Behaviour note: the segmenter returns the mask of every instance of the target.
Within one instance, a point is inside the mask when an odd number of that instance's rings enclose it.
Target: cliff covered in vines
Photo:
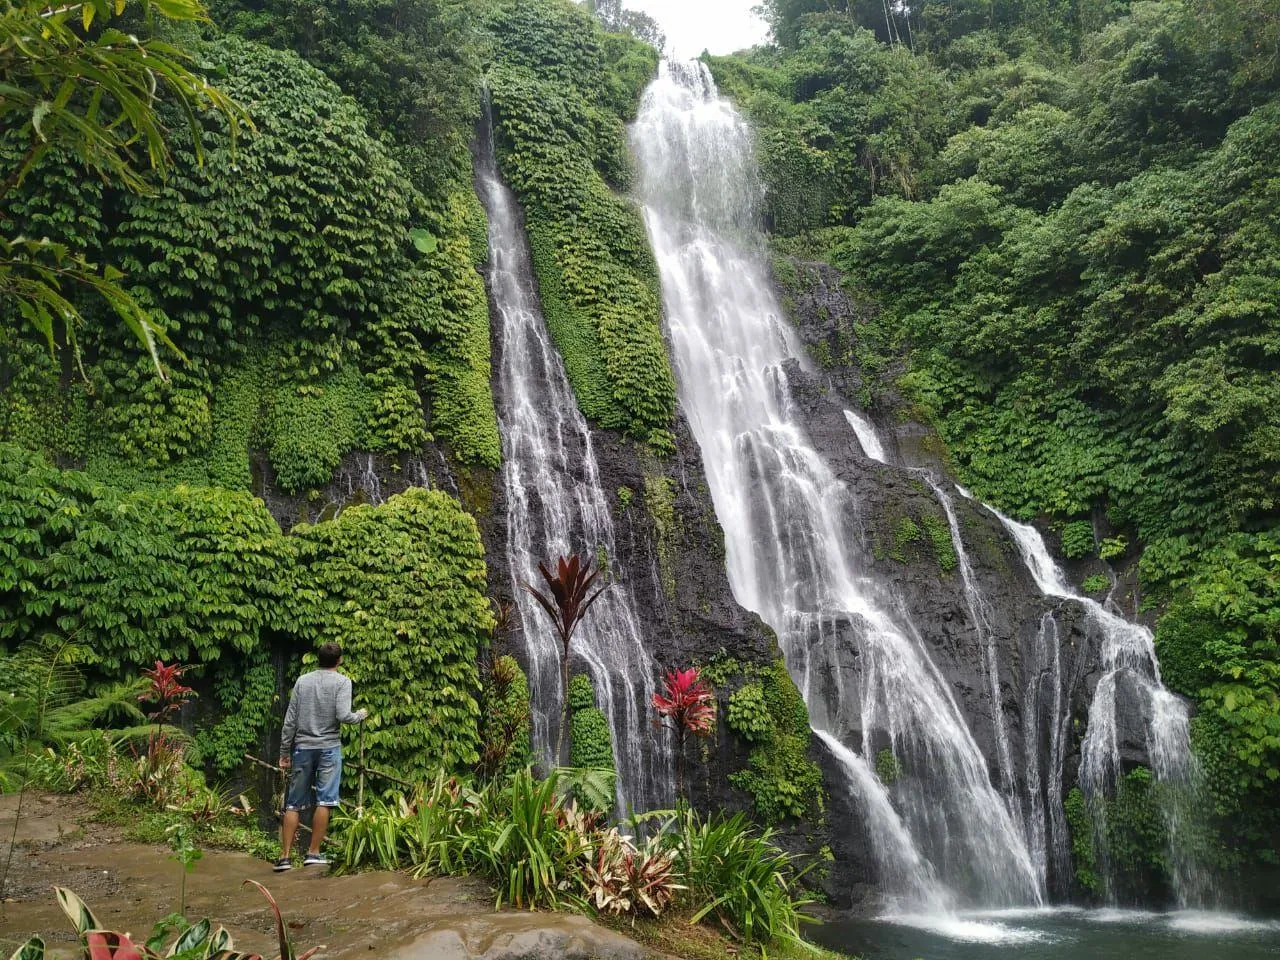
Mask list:
[[[500,167],[523,207],[543,311],[582,410],[597,425],[623,431],[664,451],[671,449],[676,390],[662,335],[657,274],[638,207],[621,193],[631,182],[624,123],[633,116],[641,91],[656,70],[657,54],[652,47],[624,35],[603,34],[586,11],[558,0],[495,3],[485,23],[493,38],[495,60],[488,74]]]
[[[575,382],[584,407],[598,420],[663,446],[675,398],[658,323],[656,283],[638,215],[609,185],[625,186],[623,125],[655,61],[651,47],[609,33],[566,1],[519,7],[440,0],[333,5],[258,0],[217,0],[203,34],[183,33],[195,67],[244,108],[253,126],[234,142],[217,116],[201,117],[198,146],[174,106],[162,105],[174,163],[137,193],[101,181],[55,150],[3,200],[3,214],[22,229],[121,268],[126,285],[172,342],[159,374],[141,344],[89,299],[77,348],[45,345],[6,302],[0,311],[0,639],[5,648],[70,640],[93,651],[90,685],[130,676],[157,659],[184,661],[202,692],[196,744],[209,768],[227,774],[274,729],[280,691],[321,641],[341,641],[362,702],[375,717],[365,739],[373,761],[408,777],[478,765],[482,748],[480,661],[492,629],[485,553],[471,509],[443,491],[413,489],[378,503],[326,503],[336,477],[354,452],[373,454],[400,490],[414,464],[441,462],[443,475],[488,477],[502,457],[490,379],[490,324],[485,288],[486,222],[472,185],[471,153],[486,85],[518,96],[504,75],[564,86],[573,108],[563,117],[525,116],[541,130],[575,117],[562,131],[576,188],[521,194],[537,206],[543,248],[579,264],[562,275],[564,311],[590,345],[572,356],[600,378]],[[12,132],[0,134],[0,160],[8,170],[27,148]]]

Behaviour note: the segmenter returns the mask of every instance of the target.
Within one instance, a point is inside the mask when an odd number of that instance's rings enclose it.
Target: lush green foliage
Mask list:
[[[380,505],[345,508],[333,521],[295,528],[300,576],[295,595],[311,591],[317,600],[300,611],[298,629],[315,643],[338,641],[361,704],[371,712],[363,736],[370,763],[406,778],[422,778],[438,769],[474,765],[479,759],[477,654],[487,642],[494,618],[485,595],[486,577],[483,548],[474,519],[444,492],[413,489]]]
[[[570,720],[570,747],[569,758],[571,766],[595,769],[613,769],[614,763],[610,730],[607,718],[599,708],[592,707],[581,710],[574,710]]]
[[[568,696],[570,713],[569,728],[569,763],[571,767],[591,769],[616,770],[609,723],[607,717],[596,705],[594,688],[588,675],[579,673],[571,679]]]
[[[430,206],[369,128],[358,106],[294,56],[228,37],[199,47],[206,69],[226,73],[228,92],[250,104],[258,133],[235,146],[227,132],[210,125],[202,131],[203,165],[190,137],[174,137],[174,171],[162,187],[139,196],[106,194],[53,155],[10,200],[18,217],[29,216],[56,241],[109,256],[135,278],[137,295],[188,358],[164,383],[110,327],[86,329],[82,338],[96,355],[84,391],[76,387],[52,410],[32,410],[35,399],[63,395],[61,364],[29,352],[6,360],[21,382],[0,397],[0,426],[8,438],[94,463],[115,477],[122,461],[153,477],[248,486],[248,449],[266,452],[280,486],[302,491],[326,483],[344,452],[357,448],[392,454],[416,452],[429,438],[420,382],[425,383],[435,425],[462,459],[496,466],[499,443],[488,382],[489,354],[487,307],[473,257],[469,222],[482,215],[468,187]],[[61,432],[39,430],[47,423],[70,418],[85,421]],[[431,238],[425,253],[412,240],[422,229]]]
[[[1272,602],[1280,557],[1274,548],[1280,516],[1275,480],[1280,463],[1275,306],[1280,288],[1280,248],[1273,225],[1280,179],[1280,63],[1274,55],[1276,4],[1269,0],[1166,0],[1085,8],[1034,3],[925,5],[889,11],[866,2],[769,0],[776,46],[711,62],[718,79],[756,121],[769,221],[789,249],[842,267],[849,285],[884,309],[856,327],[849,350],[819,360],[861,365],[871,402],[908,401],[937,427],[966,486],[1019,518],[1049,517],[1067,556],[1139,564],[1144,601],[1168,609],[1156,632],[1172,684],[1202,702],[1197,743],[1215,795],[1223,799],[1221,828],[1257,856],[1272,857],[1278,846],[1272,816],[1280,770]]]
[[[485,596],[483,549],[475,523],[450,496],[438,491],[410,491],[379,506],[350,507],[333,520],[298,528],[294,537],[285,537],[260,502],[243,493],[208,487],[145,488],[126,493],[89,479],[85,474],[52,468],[39,456],[6,444],[0,447],[0,637],[10,644],[46,634],[73,636],[95,678],[132,678],[136,666],[158,660],[191,662],[209,681],[226,717],[197,738],[206,759],[225,772],[253,745],[269,718],[275,695],[275,669],[267,653],[285,632],[304,650],[332,638],[344,644],[360,697],[375,715],[366,738],[371,758],[385,768],[417,774],[440,765],[472,765],[478,758],[476,662],[493,620]]]
[[[824,796],[821,770],[807,755],[811,737],[807,708],[781,658],[765,665],[744,663],[721,653],[702,668],[701,677],[722,691],[732,688],[729,698],[729,726],[752,743],[747,768],[729,775],[730,782],[750,795],[759,816],[766,824],[788,818],[816,818],[823,808]],[[736,722],[758,734],[753,738],[737,727]]]
[[[484,681],[480,735],[482,744],[482,768],[487,772],[513,774],[529,764],[531,757],[531,723],[530,692],[526,675],[514,658],[508,655],[493,660]]]
[[[797,875],[794,859],[776,848],[770,831],[758,832],[744,816],[702,818],[690,810],[659,815],[649,842],[639,846],[566,800],[554,779],[539,782],[526,769],[507,779],[476,786],[440,775],[418,788],[411,796],[371,803],[361,814],[335,816],[339,869],[408,867],[421,877],[479,872],[494,884],[498,905],[590,908],[604,912],[656,913],[672,900],[692,912],[695,921],[712,916],[735,938],[762,943],[797,939],[803,903],[794,892]]]
[[[745,684],[730,695],[726,715],[726,721],[729,728],[747,740],[753,742],[766,740],[773,735],[773,719],[769,712],[761,685],[755,682]]]
[[[81,179],[92,175],[120,188],[142,192],[148,185],[147,172],[168,170],[173,159],[158,106],[163,97],[179,104],[199,160],[200,146],[198,111],[208,107],[219,113],[233,139],[245,117],[238,105],[189,67],[187,50],[159,38],[171,22],[187,23],[205,18],[200,0],[174,0],[161,4],[100,0],[55,6],[35,0],[22,0],[0,10],[0,129],[11,137],[19,155],[4,160],[0,207],[7,228],[0,236],[0,305],[45,339],[51,355],[62,341],[80,359],[77,328],[83,324],[76,287],[95,293],[139,340],[159,373],[158,341],[172,347],[163,329],[122,285],[120,269],[89,262],[86,249],[23,232],[9,233],[13,217],[2,209],[11,193],[51,150],[76,158]],[[136,22],[139,8],[145,16],[145,25]]]
[[[485,22],[493,37],[496,61],[488,75],[500,163],[504,174],[523,205],[544,316],[561,352],[581,409],[593,421],[646,440],[659,450],[670,449],[675,390],[661,330],[656,270],[637,208],[610,188],[625,188],[629,179],[623,126],[657,61],[653,49],[631,38],[604,34],[587,13],[567,0],[505,0],[494,4]]]
[[[792,892],[796,879],[793,859],[771,843],[772,830],[757,831],[742,813],[727,817],[714,814],[704,819],[688,808],[678,814],[669,834],[675,850],[678,875],[689,885],[694,901],[704,903],[694,919],[714,914],[729,932],[748,941],[799,940],[799,924],[806,919],[799,910],[807,901],[797,899]]]

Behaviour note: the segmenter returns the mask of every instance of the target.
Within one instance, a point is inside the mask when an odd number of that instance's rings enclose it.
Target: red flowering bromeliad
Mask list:
[[[141,672],[150,682],[150,688],[137,697],[140,702],[151,704],[155,708],[147,715],[160,727],[174,715],[184,704],[195,696],[193,689],[179,682],[185,669],[181,664],[176,663],[168,665],[157,659],[154,668],[145,669]]]
[[[664,693],[655,693],[651,701],[661,718],[660,722],[674,732],[676,739],[676,783],[678,796],[683,798],[683,783],[685,744],[688,735],[707,736],[713,727],[715,715],[715,698],[710,688],[705,686],[696,667],[685,670],[669,670],[664,679]]]

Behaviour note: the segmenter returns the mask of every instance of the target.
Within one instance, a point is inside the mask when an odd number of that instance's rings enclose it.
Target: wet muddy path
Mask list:
[[[233,933],[237,948],[273,957],[278,953],[273,916],[259,891],[242,883],[249,878],[265,884],[276,897],[299,951],[323,944],[319,956],[331,960],[373,956],[398,960],[466,960],[470,958],[595,957],[634,960],[652,955],[633,941],[577,915],[495,911],[489,886],[472,878],[415,880],[401,873],[375,872],[333,878],[316,868],[274,874],[269,863],[238,853],[208,849],[187,879],[187,918],[208,917]],[[27,796],[6,890],[12,900],[0,906],[0,955],[8,956],[20,941],[35,933],[43,937],[54,956],[75,956],[73,932],[51,893],[53,884],[74,889],[107,927],[146,938],[156,920],[178,909],[181,868],[165,848],[122,841],[119,827],[91,822],[91,810],[73,797]],[[0,796],[0,858],[7,856],[17,797]]]

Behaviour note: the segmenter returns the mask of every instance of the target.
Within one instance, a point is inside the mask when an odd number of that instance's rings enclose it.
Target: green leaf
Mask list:
[[[433,253],[437,250],[439,243],[436,237],[426,229],[420,228],[414,228],[409,231],[409,235],[416,249],[423,254],[429,254]]]

